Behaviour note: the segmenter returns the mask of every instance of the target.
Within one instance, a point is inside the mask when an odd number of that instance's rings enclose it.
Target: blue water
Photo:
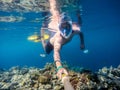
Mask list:
[[[84,54],[80,49],[80,44],[78,36],[75,36],[70,43],[69,43],[62,48],[61,53],[62,61],[66,61],[69,65],[73,66],[77,66],[91,69],[91,70],[95,71],[102,67],[107,66],[107,67],[112,66],[117,67],[120,63],[120,11],[120,5],[119,7],[120,1],[118,0],[113,0],[115,1],[109,0],[81,0],[82,2],[83,9],[82,14],[83,23],[82,30],[84,32],[85,42],[86,47],[89,51],[89,53],[88,54]],[[0,22],[0,68],[9,68],[13,66],[25,66],[25,65],[29,66],[33,66],[42,68],[48,62],[53,62],[53,52],[45,58],[41,57],[40,56],[41,53],[44,53],[41,42],[35,43],[27,40],[27,37],[34,34],[35,33],[39,34],[42,22],[41,21],[37,22],[31,22],[37,18],[42,18],[40,13],[30,12],[32,13],[23,13],[23,14],[15,12],[4,12],[0,11],[0,16],[9,16],[11,15],[16,16],[20,16],[26,18],[21,22]]]

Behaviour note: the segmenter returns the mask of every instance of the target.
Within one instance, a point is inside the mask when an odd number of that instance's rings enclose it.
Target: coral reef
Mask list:
[[[53,63],[47,63],[45,67],[41,69],[40,68],[32,67],[18,67],[20,66],[13,67],[8,70],[0,69],[0,90],[64,90],[63,84],[61,82],[56,76],[56,69]],[[118,68],[109,67],[111,68],[104,67],[98,71],[99,72],[94,73],[90,71],[86,70],[82,69],[84,70],[80,72],[76,72],[73,70],[68,69],[69,73],[70,81],[75,90],[120,90],[120,66],[116,67]],[[67,65],[63,65],[67,68],[68,68]]]

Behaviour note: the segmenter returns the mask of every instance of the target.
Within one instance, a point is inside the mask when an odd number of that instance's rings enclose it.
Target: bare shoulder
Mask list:
[[[72,30],[76,32],[80,32],[80,28],[81,28],[77,23],[73,23],[72,26]]]

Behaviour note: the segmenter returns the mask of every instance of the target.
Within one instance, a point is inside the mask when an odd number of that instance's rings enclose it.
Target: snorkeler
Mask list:
[[[66,69],[62,66],[60,55],[60,51],[62,46],[70,41],[74,35],[78,34],[80,36],[80,40],[81,44],[80,43],[80,47],[83,51],[85,49],[84,40],[83,34],[80,29],[81,23],[80,17],[80,13],[78,12],[76,15],[78,19],[78,22],[77,23],[73,22],[72,21],[70,17],[69,18],[68,14],[65,13],[61,14],[60,13],[57,9],[57,5],[56,0],[49,0],[50,6],[50,12],[52,16],[51,15],[51,20],[48,25],[44,25],[49,27],[48,28],[48,29],[54,32],[55,32],[54,36],[51,37],[47,43],[43,40],[42,41],[43,46],[46,53],[49,54],[53,49],[54,53],[54,56],[53,54],[55,64],[57,68],[57,75],[59,79],[62,79],[62,74],[64,74],[68,75],[68,73]],[[41,27],[41,34],[44,30],[43,31]],[[44,29],[44,26],[43,27]]]

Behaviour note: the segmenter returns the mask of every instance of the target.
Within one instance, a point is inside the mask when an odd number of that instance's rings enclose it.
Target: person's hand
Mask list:
[[[61,80],[62,78],[62,74],[68,75],[68,73],[66,69],[62,68],[60,69],[59,69],[57,73],[57,77]]]

